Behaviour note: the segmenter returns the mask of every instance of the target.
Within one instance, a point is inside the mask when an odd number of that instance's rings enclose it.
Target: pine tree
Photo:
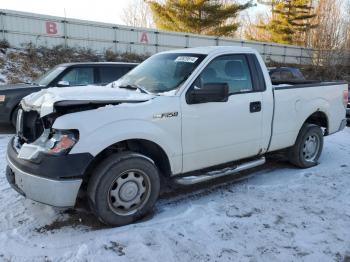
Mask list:
[[[313,8],[310,0],[272,0],[268,1],[260,0],[259,3],[267,4],[271,6],[272,14],[271,19],[266,23],[260,23],[256,25],[259,28],[268,31],[270,38],[269,40],[273,42],[285,44],[294,44],[306,46],[307,44],[307,36],[311,29],[316,27],[317,25],[311,23],[311,19],[317,15],[313,13]]]
[[[233,36],[240,24],[235,20],[240,12],[254,5],[249,1],[244,4],[229,3],[229,1],[207,0],[166,0],[163,4],[156,1],[149,1],[148,3],[151,9],[157,28],[164,30],[210,35],[219,36]]]

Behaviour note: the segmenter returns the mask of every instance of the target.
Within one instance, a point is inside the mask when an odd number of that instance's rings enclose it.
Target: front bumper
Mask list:
[[[75,205],[76,199],[83,179],[57,180],[49,179],[36,176],[32,174],[27,173],[18,168],[8,159],[8,167],[6,171],[6,176],[11,186],[18,192],[24,196],[30,199],[46,204],[58,207],[70,207]]]
[[[8,146],[7,157],[8,166],[6,172],[7,179],[11,186],[18,192],[28,198],[49,205],[60,207],[71,207],[75,205],[76,199],[83,180],[83,176],[93,157],[89,154],[85,154],[69,155],[60,157],[54,156],[43,156],[34,162],[17,158],[17,153],[13,147],[13,140],[11,140]]]

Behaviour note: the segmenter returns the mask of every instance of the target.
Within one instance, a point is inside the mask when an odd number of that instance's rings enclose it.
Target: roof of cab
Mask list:
[[[193,48],[179,49],[168,51],[162,52],[165,53],[190,53],[203,54],[207,55],[212,54],[225,52],[229,52],[236,53],[234,52],[240,53],[245,52],[250,53],[254,53],[257,51],[254,49],[249,47],[231,46],[205,46],[203,47],[197,47]]]

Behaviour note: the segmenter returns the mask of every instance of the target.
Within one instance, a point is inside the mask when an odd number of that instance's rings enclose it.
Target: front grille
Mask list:
[[[27,112],[23,111],[18,115],[17,123],[18,127],[17,128],[17,135],[19,139],[20,144],[27,143],[31,143],[35,141],[43,133],[44,129],[40,115],[35,111],[31,111]]]

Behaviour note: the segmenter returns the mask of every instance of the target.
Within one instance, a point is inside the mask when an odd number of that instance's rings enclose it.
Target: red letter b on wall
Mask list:
[[[57,24],[55,22],[51,22],[47,21],[46,24],[46,33],[49,34],[57,34],[58,30],[57,29]]]

